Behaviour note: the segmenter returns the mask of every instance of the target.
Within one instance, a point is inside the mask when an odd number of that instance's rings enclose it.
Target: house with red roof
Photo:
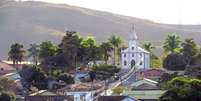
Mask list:
[[[12,66],[4,62],[0,61],[0,76],[10,73],[16,72],[16,69]]]

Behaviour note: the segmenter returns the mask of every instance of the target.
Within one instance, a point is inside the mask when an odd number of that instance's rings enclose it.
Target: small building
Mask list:
[[[41,90],[28,96],[25,96],[25,97],[24,101],[74,101],[73,98],[73,96],[69,96],[59,95],[53,92],[52,92],[45,90]]]
[[[128,48],[127,48],[123,50],[122,49],[121,55],[122,63],[121,61],[122,68],[130,69],[131,68],[137,66],[137,69],[149,69],[150,67],[150,53],[144,49],[139,46],[138,42],[138,38],[136,33],[134,29],[135,28],[133,28],[131,33],[129,37]]]
[[[100,89],[102,86],[100,85],[94,84],[92,88],[92,86],[91,83],[82,83],[78,84],[74,84],[70,86],[68,86],[64,88],[57,90],[57,94],[62,95],[73,96],[74,101],[92,101],[94,100],[94,96],[96,92],[96,90]]]
[[[161,90],[160,89],[157,85],[159,83],[150,79],[145,78],[141,80],[139,80],[131,84],[130,87],[131,88],[130,91],[126,91],[122,93],[122,95],[127,96],[133,97],[141,101],[158,101],[159,97],[163,95],[162,94],[166,92],[167,91]]]
[[[156,85],[159,83],[150,79],[144,78],[143,79],[135,82],[131,84],[131,90],[135,90],[133,91],[140,90],[159,90],[159,87]]]
[[[139,101],[136,99],[132,98],[128,96],[99,96],[97,101]]]
[[[122,95],[127,96],[133,97],[141,101],[159,101],[157,100],[161,97],[159,96],[163,96],[161,95],[163,94],[167,91],[161,90],[139,90],[135,91],[127,91],[122,94]]]
[[[137,80],[145,78],[157,81],[165,72],[164,70],[158,69],[149,69],[145,70],[143,69],[139,69],[136,73],[136,80]]]

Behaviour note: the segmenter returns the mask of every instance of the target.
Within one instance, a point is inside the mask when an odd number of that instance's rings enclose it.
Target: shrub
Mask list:
[[[92,69],[96,72],[97,71],[101,71],[111,73],[117,73],[120,69],[115,66],[111,65],[110,65],[100,64],[102,65],[94,66]]]
[[[101,80],[105,80],[111,77],[112,75],[113,77],[115,73],[119,72],[120,69],[115,66],[111,65],[110,65],[100,64],[102,65],[95,66],[91,69],[96,73],[96,78]]]
[[[0,95],[0,101],[16,101],[16,97],[14,93],[4,92],[3,91]]]
[[[63,81],[67,84],[71,84],[75,83],[74,79],[75,78],[70,75],[66,74],[62,74],[60,75],[59,75],[58,79]]]
[[[169,55],[164,59],[163,63],[163,67],[169,70],[184,70],[187,64],[183,55],[177,54],[171,54]]]
[[[124,87],[117,87],[113,89],[112,90],[112,94],[117,95],[119,95],[128,89]]]

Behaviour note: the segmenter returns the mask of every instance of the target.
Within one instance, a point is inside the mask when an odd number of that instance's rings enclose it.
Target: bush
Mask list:
[[[75,78],[70,75],[66,74],[61,74],[58,78],[58,79],[63,81],[67,84],[71,84],[75,83],[74,79]]]
[[[190,77],[194,77],[200,79],[201,79],[201,66],[197,65],[193,66],[190,66],[185,69],[185,75],[189,76]]]
[[[112,94],[117,95],[119,95],[128,89],[124,87],[117,87],[113,89],[112,90]]]
[[[167,69],[168,70],[184,70],[187,64],[183,55],[177,54],[172,54],[168,55],[164,60],[163,63],[163,67]]]
[[[197,79],[192,79],[184,77],[177,77],[173,79],[167,83],[168,91],[160,97],[160,101],[201,101],[201,80]]]
[[[35,86],[36,87],[40,90],[48,89],[47,88],[48,83],[46,74],[38,68],[30,65],[31,66],[27,65],[19,72],[19,73],[21,77],[23,82],[22,81],[23,87],[24,87],[28,89],[30,89],[31,85]]]
[[[115,73],[119,72],[120,69],[115,66],[111,65],[100,64],[102,65],[95,66],[92,68],[95,72],[98,71],[100,71],[110,73]]]
[[[96,73],[96,78],[101,80],[105,80],[111,77],[112,75],[113,77],[115,73],[119,72],[120,69],[115,66],[111,65],[110,65],[100,64],[102,65],[95,66],[91,69]]]
[[[162,61],[159,59],[152,59],[151,62],[151,68],[158,69],[162,67]]]
[[[3,91],[0,95],[0,101],[16,101],[16,97],[14,93],[4,92]]]

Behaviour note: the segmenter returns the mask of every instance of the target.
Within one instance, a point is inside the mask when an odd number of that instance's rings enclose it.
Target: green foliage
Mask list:
[[[155,69],[158,69],[162,67],[162,60],[160,59],[151,59],[151,67]]]
[[[152,45],[149,41],[148,43],[144,43],[142,46],[144,49],[152,53],[154,51],[152,50],[156,48],[153,46]]]
[[[164,59],[163,63],[163,67],[169,70],[184,70],[185,69],[187,64],[183,55],[179,54],[170,54]]]
[[[82,43],[81,41],[82,46],[86,47],[84,48],[96,47],[97,45],[95,37],[91,36],[86,37],[85,39],[83,39]]]
[[[17,89],[15,85],[16,85],[14,81],[10,79],[5,77],[1,77],[0,80],[0,91],[10,91],[15,92]]]
[[[22,45],[18,43],[14,43],[16,44],[12,44],[10,48],[10,50],[8,54],[9,58],[9,60],[12,60],[14,65],[18,65],[18,62],[21,62],[23,60],[25,51],[23,49],[23,45]],[[18,67],[15,68],[18,69]]]
[[[66,57],[64,57],[67,64],[68,62],[68,65],[72,67],[76,67],[77,57],[78,59],[79,48],[81,47],[80,44],[82,40],[82,38],[80,38],[76,32],[72,31],[66,31],[66,35],[64,36],[60,45],[60,47],[62,51],[62,54]]]
[[[165,41],[163,48],[164,48],[165,52],[175,53],[179,52],[177,51],[180,47],[180,42],[181,44],[180,37],[173,33],[169,35],[168,36]]]
[[[26,89],[30,89],[31,85],[36,87],[40,90],[48,89],[47,88],[47,83],[48,83],[46,74],[38,68],[37,68],[33,66],[27,66],[23,68],[19,73],[21,77],[22,78],[24,83],[23,83],[24,85],[23,86],[28,88]]]
[[[114,62],[113,66],[114,65],[116,65],[116,51],[122,43],[122,39],[119,37],[115,35],[113,35],[108,39],[109,41],[113,46]]]
[[[195,58],[196,57],[198,53],[198,49],[195,42],[194,43],[193,39],[185,39],[185,40],[182,44],[182,53],[188,65],[192,65],[190,64],[194,61],[192,61],[194,57]]]
[[[60,76],[59,74],[58,80],[62,80],[63,81],[67,84],[74,84],[75,83],[74,78],[73,76],[66,74],[61,74]]]
[[[184,77],[177,77],[173,79],[167,83],[168,91],[160,97],[160,101],[200,101],[201,99],[201,80],[197,79],[192,79]]]
[[[40,49],[39,45],[35,44],[30,44],[30,48],[28,50],[29,53],[28,57],[32,57],[33,61],[35,64],[36,66],[38,64],[39,54],[40,53]]]
[[[93,61],[94,63],[95,64],[96,64],[95,61],[98,60],[102,59],[102,51],[100,46],[98,45],[97,44],[97,43],[94,37],[89,36],[89,37],[84,38],[82,42],[81,41],[82,49],[82,54],[79,54],[82,56],[82,60],[83,64],[87,64],[88,62]]]
[[[43,42],[40,44],[40,48],[39,57],[42,61],[45,61],[56,55],[58,51],[58,46],[54,45],[51,41],[45,41],[47,42]]]
[[[121,87],[117,87],[113,89],[112,90],[112,94],[115,95],[119,95],[128,89],[125,87],[119,86]]]
[[[0,95],[0,101],[16,101],[16,95],[14,93],[8,92],[1,92]]]
[[[50,76],[56,78],[60,76],[63,72],[61,69],[53,68],[51,68],[48,72],[48,76]]]
[[[186,76],[191,77],[201,79],[201,66],[200,65],[197,65],[193,66],[188,66],[185,70],[185,75],[188,75]]]
[[[158,86],[162,89],[167,89],[167,82],[168,82],[174,78],[178,76],[177,73],[170,74],[166,73],[165,73],[159,78],[158,82]]]
[[[97,65],[92,68],[94,71],[102,71],[110,73],[115,73],[119,71],[119,68],[115,67],[117,66],[110,65],[100,64],[102,65]]]
[[[91,69],[96,73],[96,78],[101,80],[105,80],[111,77],[112,75],[113,77],[115,73],[119,72],[120,69],[115,66],[111,65],[108,65],[103,64],[95,66]]]
[[[110,56],[109,51],[110,53],[113,49],[112,44],[108,42],[103,42],[105,43],[102,43],[100,47],[101,47],[102,51],[104,56],[103,55],[105,62],[106,65],[107,63],[107,62]]]

